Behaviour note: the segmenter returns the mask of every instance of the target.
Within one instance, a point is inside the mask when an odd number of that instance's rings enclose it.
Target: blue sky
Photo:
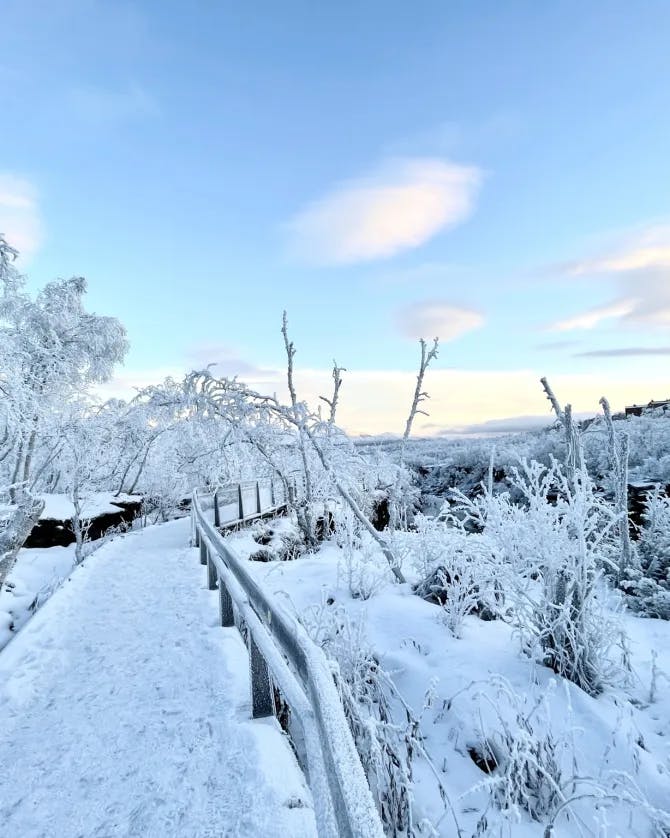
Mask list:
[[[433,397],[428,432],[546,411],[536,378],[545,373],[558,383],[559,397],[586,411],[605,393],[615,405],[670,395],[666,372],[670,351],[670,5],[665,2],[523,2],[327,3],[136,2],[0,0],[0,102],[0,228],[25,251],[23,266],[36,287],[56,275],[85,274],[92,309],[119,317],[127,326],[133,348],[113,387],[120,391],[210,360],[221,369],[276,390],[282,361],[279,329],[282,309],[287,308],[306,398],[325,391],[332,357],[349,370],[342,396],[343,424],[353,431],[399,430],[410,400],[418,337],[442,336],[442,348],[428,385]]]

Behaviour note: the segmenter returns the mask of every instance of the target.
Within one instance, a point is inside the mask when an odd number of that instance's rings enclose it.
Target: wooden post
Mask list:
[[[218,490],[214,495],[213,502],[214,500],[214,526],[219,529],[220,523],[220,514],[218,498]]]
[[[220,622],[222,627],[230,627],[235,625],[233,605],[232,599],[227,589],[223,578],[219,578],[219,608]]]
[[[275,714],[274,692],[272,686],[267,665],[254,639],[253,634],[249,630],[249,647],[252,699],[252,719],[271,716]]]
[[[241,483],[238,483],[238,502],[239,512],[238,517],[241,521],[244,517],[243,500]]]
[[[212,591],[217,589],[217,572],[216,567],[211,557],[208,552],[207,559],[207,568],[208,590]]]
[[[207,547],[205,543],[204,538],[200,537],[200,561],[201,565],[207,565],[208,555]]]
[[[276,506],[276,499],[275,494],[274,479],[272,476],[270,479],[271,505],[274,507]]]
[[[256,481],[256,492],[257,510],[258,514],[261,514],[262,510],[261,502],[260,489],[259,481]]]
[[[195,531],[194,546],[196,547],[200,547],[200,533],[198,525],[196,519],[195,526]]]

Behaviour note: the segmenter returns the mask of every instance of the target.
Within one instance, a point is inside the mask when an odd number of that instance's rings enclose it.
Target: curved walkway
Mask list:
[[[22,838],[44,836],[64,838],[125,836],[194,838],[200,836],[309,838],[315,831],[310,795],[289,747],[274,720],[250,721],[247,653],[237,631],[217,626],[216,594],[205,590],[205,574],[188,542],[188,521],[181,520],[117,538],[92,555],[0,655],[0,821],[2,834]]]

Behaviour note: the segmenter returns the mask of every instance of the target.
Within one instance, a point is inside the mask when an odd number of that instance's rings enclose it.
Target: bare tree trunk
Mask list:
[[[133,464],[136,462],[140,455],[139,450],[129,461],[124,471],[117,491],[115,496],[119,496],[123,491],[123,486]]]
[[[421,354],[421,358],[417,377],[417,381],[412,404],[403,436],[403,440],[406,440],[410,435],[415,416],[419,413],[428,416],[427,412],[419,409],[419,404],[423,401],[429,398],[428,394],[422,390],[425,373],[430,363],[438,354],[439,339],[435,337],[432,349],[428,350],[424,338],[420,338]]]
[[[582,444],[580,434],[572,415],[572,408],[569,403],[565,408],[562,414],[562,421],[565,429],[567,450],[566,457],[566,469],[571,481],[574,481],[575,475],[578,469],[583,471],[585,469]]]
[[[333,359],[333,368],[332,375],[334,382],[333,393],[332,400],[322,396],[318,397],[329,406],[329,417],[328,421],[332,426],[335,422],[337,409],[339,398],[339,393],[342,383],[341,373],[346,370],[346,368],[338,367],[337,362]]]
[[[403,584],[406,580],[401,571],[396,557],[388,543],[374,527],[347,490],[340,482],[333,472],[320,446],[309,429],[305,428],[305,434],[310,441],[325,471],[329,474],[342,498],[347,504],[354,515],[380,547],[397,581]]]
[[[62,443],[59,441],[52,449],[46,460],[44,462],[39,468],[32,479],[30,485],[30,489],[33,490],[41,476],[51,463],[52,463],[62,450]]]
[[[282,333],[287,356],[287,379],[293,414],[298,432],[298,441],[305,481],[305,497],[301,502],[296,498],[295,507],[299,525],[304,534],[307,545],[314,547],[317,542],[312,517],[312,511],[313,495],[311,477],[304,437],[304,422],[300,414],[293,377],[293,360],[295,353],[295,348],[293,342],[289,341],[287,327],[287,314],[284,310],[282,322]]]
[[[13,514],[0,530],[0,591],[6,579],[14,564],[19,550],[22,546],[39,518],[44,508],[44,501],[34,499],[28,496],[24,496]]]
[[[128,494],[133,494],[145,466],[149,454],[150,448],[163,431],[160,431],[153,437],[149,441],[147,445],[141,462],[138,471],[132,484],[128,491]]]
[[[558,419],[563,423],[564,417],[557,399],[546,377],[542,377],[540,380],[546,395]]]
[[[389,512],[389,529],[394,530],[398,528],[399,524],[407,519],[407,505],[401,498],[400,480],[402,471],[404,467],[406,442],[411,433],[412,427],[417,414],[429,415],[426,411],[419,408],[420,404],[429,398],[428,393],[423,391],[423,383],[426,371],[430,363],[438,354],[439,339],[435,337],[431,350],[427,349],[426,341],[422,338],[420,339],[421,355],[416,385],[400,448],[399,463],[400,469],[392,486],[387,499]]]
[[[15,464],[11,479],[11,483],[9,491],[11,503],[17,503],[20,496],[20,492],[17,489],[23,461],[24,442],[22,436],[17,451]]]
[[[599,402],[603,409],[608,438],[610,457],[614,478],[615,508],[619,518],[618,527],[620,542],[620,554],[618,572],[618,581],[622,580],[633,562],[633,551],[630,538],[628,510],[628,472],[629,444],[628,435],[624,433],[618,438],[614,427],[609,403],[606,398],[602,397]]]
[[[23,475],[22,479],[24,484],[27,486],[30,474],[31,465],[37,437],[37,416],[33,420],[33,428],[30,435],[23,466]]]

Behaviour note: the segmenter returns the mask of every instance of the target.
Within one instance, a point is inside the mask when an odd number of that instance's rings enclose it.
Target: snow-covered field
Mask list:
[[[455,638],[446,625],[441,608],[412,594],[409,585],[394,584],[382,559],[369,551],[355,572],[368,577],[361,582],[372,595],[368,599],[352,598],[350,591],[351,566],[341,549],[329,542],[316,553],[293,561],[248,563],[256,576],[325,643],[337,635],[351,645],[352,655],[367,647],[419,719],[425,747],[438,776],[423,758],[415,759],[413,789],[415,822],[427,816],[444,838],[456,835],[456,822],[466,836],[483,834],[541,838],[546,834],[566,838],[577,835],[638,836],[663,835],[653,829],[653,809],[670,809],[670,623],[626,614],[622,619],[629,639],[631,672],[628,685],[594,698],[521,653],[510,626],[499,620],[485,622],[472,615],[465,618],[460,638]],[[555,816],[554,831],[547,834],[547,820],[534,820],[500,785],[500,776],[484,773],[473,761],[471,751],[486,752],[485,741],[499,757],[513,749],[535,753],[538,763],[555,764],[553,774],[567,803]],[[258,545],[247,531],[230,537],[240,557],[258,550]],[[441,782],[448,796],[445,803],[438,789]],[[406,724],[399,711],[393,721]]]
[[[51,836],[194,836],[314,836],[315,832],[310,793],[276,720],[251,721],[247,654],[237,630],[219,628],[215,593],[208,592],[196,551],[188,547],[189,523],[181,520],[118,537],[86,560],[0,655],[0,765],[4,766],[0,797],[0,834],[20,838]]]

